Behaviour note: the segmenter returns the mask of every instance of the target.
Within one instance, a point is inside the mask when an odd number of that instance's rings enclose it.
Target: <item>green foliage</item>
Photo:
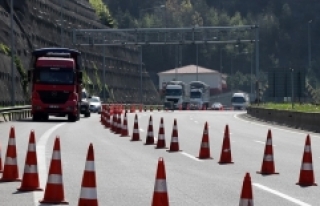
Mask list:
[[[4,44],[2,43],[0,43],[0,52],[2,52],[4,54],[9,56],[10,54],[10,48]]]
[[[92,82],[89,76],[88,76],[86,71],[84,69],[83,74],[83,83],[84,89],[85,87],[88,91],[91,84],[92,86]]]
[[[96,11],[97,14],[100,18],[101,22],[109,27],[113,28],[114,26],[114,21],[106,4],[101,0],[89,0],[89,2]]]
[[[99,74],[98,73],[98,68],[97,68],[95,63],[93,62],[92,64],[95,71],[95,76],[98,88],[97,94],[98,93],[99,94],[102,90],[102,86]]]

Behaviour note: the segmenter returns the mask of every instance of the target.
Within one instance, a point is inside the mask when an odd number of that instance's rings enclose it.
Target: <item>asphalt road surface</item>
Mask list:
[[[60,136],[65,199],[72,205],[77,205],[81,187],[81,182],[86,159],[87,149],[91,142],[94,147],[97,187],[99,205],[136,206],[151,205],[155,181],[156,170],[159,157],[163,157],[165,163],[169,201],[171,206],[180,206],[211,205],[222,206],[239,205],[240,194],[245,173],[250,172],[252,182],[254,205],[264,206],[277,205],[281,206],[298,205],[302,206],[319,205],[320,186],[301,187],[297,185],[307,132],[250,121],[241,117],[245,113],[233,111],[189,111],[161,112],[156,111],[152,113],[148,112],[138,113],[141,142],[131,142],[129,137],[122,137],[112,133],[101,125],[99,115],[94,114],[89,118],[82,118],[80,122],[70,123],[63,119],[52,119],[48,122],[34,122],[27,120],[0,124],[0,141],[2,148],[2,165],[6,152],[10,127],[15,126],[19,172],[22,177],[30,130],[35,130],[37,143],[37,149],[38,167],[41,187],[45,189],[48,173],[48,168],[51,160],[54,138]],[[164,117],[166,143],[169,147],[174,118],[176,118],[178,124],[179,142],[181,153],[170,153],[163,149],[156,149],[152,146],[144,146],[150,114],[153,118],[154,130],[156,138],[158,133],[160,118]],[[39,205],[39,200],[43,198],[43,191],[22,193],[16,192],[21,183],[17,182],[0,183],[0,206],[32,206]],[[279,175],[262,176],[256,173],[261,167],[268,128],[272,130],[274,157],[276,169]],[[234,164],[226,165],[218,164],[225,125],[229,125],[230,131],[232,155]],[[213,160],[200,160],[196,158],[199,154],[204,125],[207,120],[209,127],[210,147]],[[311,133],[311,139],[314,170],[316,182],[320,179],[320,135]],[[133,132],[133,114],[129,114],[129,134]]]

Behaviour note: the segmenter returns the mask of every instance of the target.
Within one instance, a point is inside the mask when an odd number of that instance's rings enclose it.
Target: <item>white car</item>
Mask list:
[[[101,102],[100,97],[95,96],[91,96],[93,97],[89,98],[89,108],[91,112],[97,112],[99,115],[101,112]]]
[[[214,102],[211,107],[212,110],[222,110],[223,109],[223,105],[219,102]]]

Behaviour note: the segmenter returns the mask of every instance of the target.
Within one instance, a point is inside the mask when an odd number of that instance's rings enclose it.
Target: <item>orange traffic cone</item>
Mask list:
[[[140,136],[139,132],[138,119],[137,114],[135,114],[134,126],[133,131],[133,132],[132,136],[131,141],[140,141]]]
[[[169,206],[169,201],[167,189],[166,179],[166,175],[165,166],[163,158],[159,158],[158,163],[156,177],[155,183],[153,196],[152,201],[152,206]]]
[[[170,148],[170,149],[166,151],[171,152],[175,152],[182,151],[179,149],[179,145],[178,134],[177,123],[176,119],[174,119],[174,123],[172,133]]]
[[[301,168],[300,171],[299,181],[297,184],[297,185],[306,186],[317,186],[317,184],[315,182],[313,167],[312,158],[311,144],[310,137],[311,136],[307,135],[305,144],[304,151]]]
[[[52,157],[49,169],[48,178],[44,194],[44,198],[38,202],[41,202],[39,203],[52,204],[68,204],[68,203],[65,199],[64,194],[64,190],[62,172],[61,158],[60,147],[60,138],[56,137],[54,144],[53,150]]]
[[[2,155],[1,144],[0,147],[0,173],[4,172],[3,171],[2,160]]]
[[[10,131],[8,143],[4,165],[3,174],[2,179],[1,177],[0,182],[6,182],[21,181],[19,178],[19,173],[17,161],[16,145],[15,138],[15,130],[13,126],[10,129]]]
[[[232,160],[231,149],[230,142],[230,138],[229,127],[230,126],[226,125],[224,135],[223,143],[221,152],[220,159],[219,163],[222,164],[233,163]]]
[[[150,115],[148,128],[146,140],[145,145],[153,145],[155,143],[154,140],[153,125],[153,123],[152,116]]]
[[[166,145],[165,137],[165,133],[163,119],[161,116],[160,127],[159,125],[158,139],[157,144],[155,148],[158,149],[163,149],[167,148]]]
[[[128,127],[127,116],[127,112],[125,111],[123,123],[121,133],[121,137],[127,137],[129,136]]]
[[[204,128],[202,140],[198,158],[201,159],[213,159],[210,155],[210,148],[209,137],[208,128],[208,124],[206,121]]]
[[[37,164],[37,156],[36,149],[35,134],[33,130],[32,130],[30,134],[29,140],[28,149],[25,162],[24,172],[21,186],[16,190],[23,191],[41,191],[44,189],[40,188],[40,187],[38,171]]]
[[[117,134],[121,134],[122,128],[122,122],[121,113],[120,115],[119,113],[118,118],[116,130],[115,134],[116,133]]]
[[[94,162],[94,153],[93,146],[94,145],[90,144],[87,155],[84,173],[83,174],[82,183],[79,201],[78,202],[78,206],[98,206],[97,194],[96,185],[95,165]]]
[[[257,173],[266,175],[273,174],[280,174],[276,172],[275,173],[275,168],[273,152],[272,138],[272,134],[270,128],[268,131],[266,143],[264,153],[263,162],[261,167],[261,171],[258,171]]]
[[[240,206],[252,206],[254,205],[253,198],[252,187],[250,174],[248,173],[246,173],[245,177],[244,177],[242,189],[239,205]]]

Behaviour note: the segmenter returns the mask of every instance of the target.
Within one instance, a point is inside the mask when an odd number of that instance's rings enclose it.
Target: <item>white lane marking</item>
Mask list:
[[[311,206],[311,205],[294,198],[280,192],[267,187],[262,185],[258,183],[253,183],[254,186],[258,187],[258,188],[266,191],[273,194],[278,196],[291,202],[297,204],[295,205],[304,206]]]
[[[190,158],[194,160],[202,162],[203,161],[185,152],[181,152],[182,155],[186,155],[185,156]]]
[[[256,140],[253,142],[261,143],[259,144],[264,144],[265,146],[265,142]],[[277,146],[273,144],[272,146]]]
[[[198,121],[194,121],[194,123],[198,123]]]
[[[57,125],[56,125],[45,132],[40,138],[37,144],[36,148],[37,152],[38,170],[40,183],[40,187],[44,189],[45,189],[47,177],[48,176],[46,166],[46,144],[52,133],[57,129],[67,123],[62,123]],[[33,195],[35,206],[39,206],[39,199],[40,201],[43,197],[44,191],[36,191],[32,193],[34,194]]]
[[[234,117],[235,118],[248,123],[260,126],[276,129],[281,131],[290,132],[288,133],[298,134],[305,135],[311,132],[305,131],[304,133],[300,132],[293,131],[289,129],[284,129],[273,126],[268,124],[258,123],[252,121],[248,121],[243,119],[237,116],[241,114],[235,114]],[[317,135],[313,133],[312,136],[314,136],[318,138],[320,138],[320,136],[317,136]]]
[[[140,130],[139,128],[140,132],[144,132],[144,131],[141,127]]]

